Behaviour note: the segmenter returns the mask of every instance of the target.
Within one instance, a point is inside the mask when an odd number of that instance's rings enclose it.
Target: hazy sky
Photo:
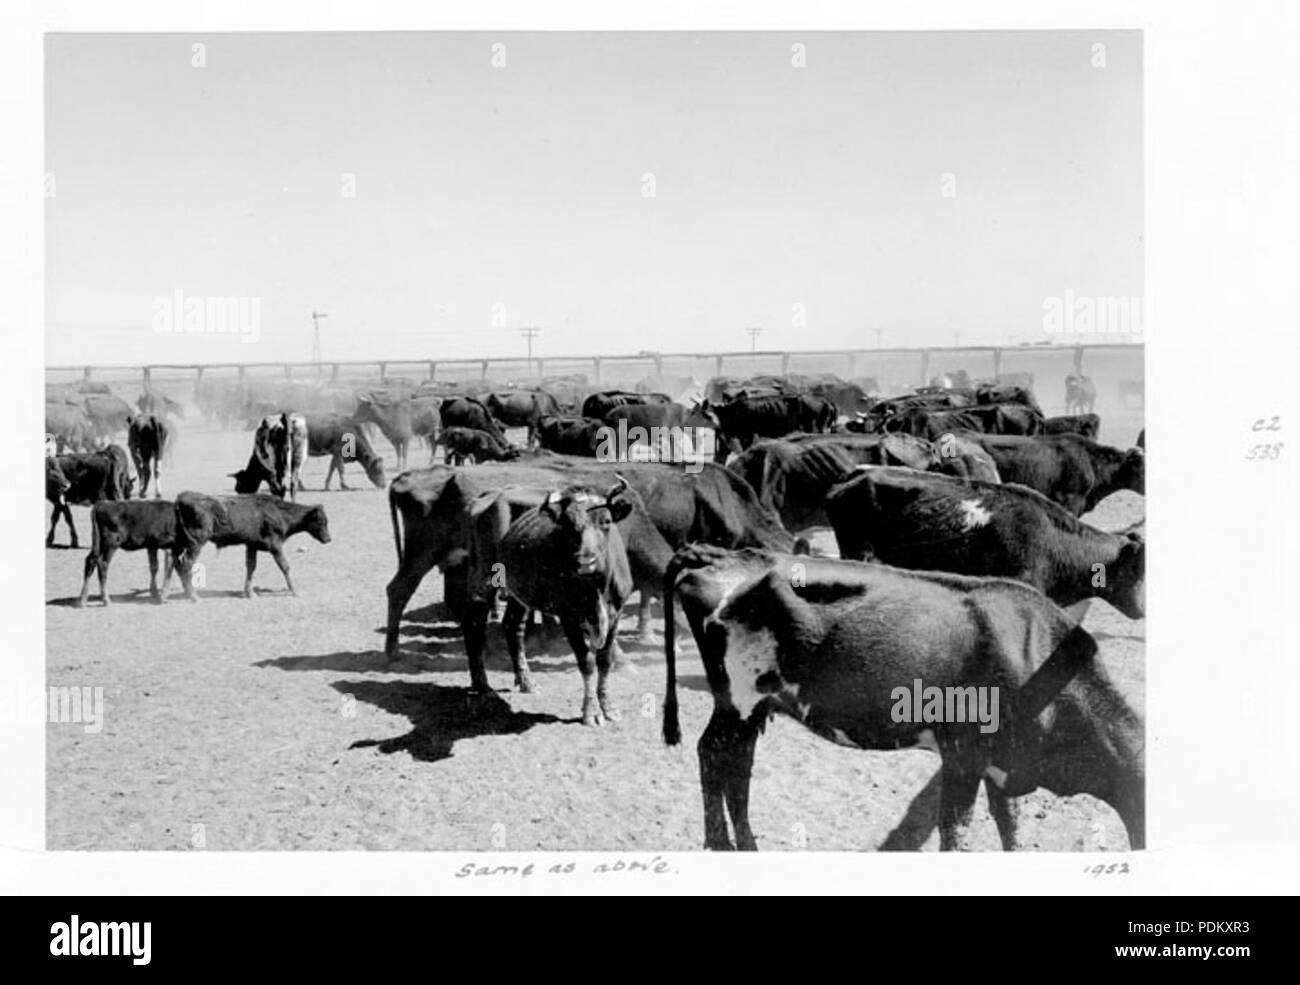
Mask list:
[[[325,359],[521,355],[520,326],[539,325],[538,355],[749,349],[748,326],[763,326],[760,349],[875,346],[878,325],[888,346],[1040,340],[1045,298],[1064,294],[1129,297],[1142,294],[1141,38],[1135,31],[1042,33],[53,35],[47,41],[47,347],[49,363],[247,361],[309,358],[312,308],[329,312],[321,333]],[[218,333],[158,333],[156,299],[183,296],[259,299],[258,342]],[[804,44],[806,66],[794,67],[793,44]],[[495,44],[504,45],[504,67],[493,66]]]

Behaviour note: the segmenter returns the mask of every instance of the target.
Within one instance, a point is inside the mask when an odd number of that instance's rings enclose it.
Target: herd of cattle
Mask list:
[[[297,532],[330,542],[325,508],[296,503],[306,458],[329,457],[326,485],[354,460],[377,488],[386,486],[398,568],[387,586],[386,657],[397,659],[402,614],[426,573],[442,571],[446,606],[463,631],[473,693],[490,692],[484,661],[488,624],[498,601],[517,688],[532,690],[524,639],[534,611],[559,620],[583,681],[582,723],[593,726],[618,716],[607,695],[607,677],[623,658],[616,636],[620,612],[637,595],[639,636],[650,641],[653,601],[662,604],[667,681],[663,733],[669,745],[680,742],[675,661],[677,613],[684,615],[703,661],[715,708],[698,745],[707,847],[753,849],[747,802],[755,742],[770,714],[784,712],[828,740],[868,750],[928,746],[942,755],[941,848],[961,848],[981,780],[1005,848],[1016,847],[1014,797],[1041,786],[1061,795],[1089,792],[1117,810],[1134,848],[1143,846],[1143,724],[1108,678],[1092,637],[1078,624],[1087,605],[1100,598],[1131,619],[1143,618],[1145,548],[1142,522],[1125,531],[1100,531],[1079,518],[1115,491],[1144,492],[1145,442],[1126,450],[1099,443],[1094,387],[1085,376],[1066,379],[1066,417],[1044,417],[1028,381],[939,379],[913,393],[881,400],[865,382],[826,376],[711,380],[693,395],[588,389],[574,379],[486,392],[393,384],[363,389],[292,384],[255,393],[200,383],[194,400],[205,420],[250,426],[253,447],[228,496],[186,492],[164,501],[161,472],[183,408],[148,388],[133,407],[100,387],[67,388],[48,395],[46,493],[54,509],[47,545],[63,515],[78,546],[69,503],[91,505],[92,538],[79,601],[84,606],[95,574],[106,605],[108,564],[117,550],[148,552],[152,597],[162,602],[174,567],[194,601],[193,566],[204,545],[245,546],[248,596],[259,551],[271,554],[294,592],[283,544]],[[1000,689],[1004,709],[998,731],[985,735],[971,719],[899,722],[890,712],[895,688],[916,681],[948,690]],[[599,435],[625,426],[711,430],[714,460],[690,467],[623,454],[617,462],[594,457]],[[417,437],[445,450],[446,461],[406,470],[408,446]],[[833,530],[840,558],[814,556],[805,534]],[[389,483],[371,428],[393,445],[399,472]],[[510,428],[527,430],[523,447],[506,439]],[[158,553],[167,561],[163,587],[157,585]],[[128,451],[111,442],[125,431]]]

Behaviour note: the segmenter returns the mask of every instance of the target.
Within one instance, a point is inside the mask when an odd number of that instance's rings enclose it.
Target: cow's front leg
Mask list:
[[[724,791],[727,808],[735,835],[737,849],[743,851],[757,851],[757,844],[748,819],[748,802],[754,754],[759,729],[755,719],[737,722],[727,747],[724,771]]]
[[[53,545],[57,521],[61,511],[59,504],[56,503],[53,508],[50,520],[50,526],[46,541],[46,546],[48,547]]]
[[[61,504],[62,514],[65,518],[70,531],[70,540],[71,546],[74,550],[79,547],[79,543],[77,534],[70,508],[66,501]]]
[[[296,597],[297,593],[291,579],[289,564],[284,556],[282,547],[278,545],[273,545],[268,549],[283,574],[289,593]],[[250,548],[250,553],[249,581],[251,586],[251,577],[252,569],[251,565],[255,564],[256,551]]]
[[[156,460],[153,469],[154,493],[154,498],[159,499],[163,498],[163,491],[161,485],[160,465]]]
[[[596,694],[592,655],[589,651],[583,630],[577,619],[572,616],[564,615],[561,619],[565,634],[574,652],[583,681],[582,725],[587,726],[599,726],[605,724],[604,716]]]
[[[150,575],[150,597],[156,601],[161,601],[161,594],[158,588],[157,582],[158,564],[158,552],[156,548],[151,547],[147,549],[148,560]]]
[[[341,455],[338,453],[333,453],[330,458],[326,478],[324,484],[324,491],[329,491],[332,479],[336,469],[340,472],[340,489],[347,489],[342,480],[341,461]]]
[[[158,600],[161,604],[166,601],[166,596],[170,586],[174,568],[174,559],[171,552],[167,552],[164,557],[164,578],[162,590],[159,596]]]
[[[346,492],[349,488],[346,483],[344,470],[345,466],[345,460],[340,454],[338,458],[337,470],[339,478],[340,489]]]
[[[489,604],[487,599],[475,599],[466,600],[462,622],[471,681],[471,691],[487,693],[491,690],[486,674],[484,656],[486,645],[486,611]]]
[[[599,707],[607,721],[618,721],[622,714],[610,706],[608,697],[607,684],[611,666],[611,657],[616,644],[618,612],[613,610],[610,614],[610,627],[607,635],[596,655],[597,683],[597,696]]]
[[[521,692],[526,693],[532,692],[534,688],[525,651],[525,635],[529,618],[529,609],[513,598],[508,598],[502,625],[510,654],[515,677],[515,683]],[[481,615],[486,620],[488,602],[485,602]]]

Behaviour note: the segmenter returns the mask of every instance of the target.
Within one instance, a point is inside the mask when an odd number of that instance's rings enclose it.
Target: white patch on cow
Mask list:
[[[770,672],[779,673],[776,651],[777,645],[774,635],[766,629],[751,630],[735,622],[727,624],[728,637],[724,665],[728,677],[731,702],[743,718],[748,718],[757,706],[772,695],[759,692],[756,686],[757,679]]]
[[[963,531],[969,531],[986,525],[992,520],[992,514],[981,505],[979,500],[963,500],[960,504],[963,515]]]

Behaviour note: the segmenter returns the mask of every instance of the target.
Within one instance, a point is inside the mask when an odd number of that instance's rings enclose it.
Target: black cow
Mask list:
[[[111,600],[106,585],[108,570],[113,556],[117,550],[135,551],[143,549],[148,552],[151,597],[161,603],[170,583],[173,569],[172,549],[175,542],[175,504],[170,501],[155,499],[151,501],[99,502],[91,509],[92,547],[85,560],[83,584],[77,606],[83,608],[88,598],[92,573],[97,573],[102,603],[109,607]],[[161,593],[157,584],[159,550],[166,552],[164,582]]]
[[[356,461],[364,470],[372,485],[381,489],[387,482],[382,458],[376,453],[359,422],[340,414],[305,415],[308,439],[307,452],[309,457],[330,456],[330,461],[323,489],[328,492],[335,470],[339,477],[340,489],[347,490],[344,474],[344,462]],[[247,489],[248,480],[244,480],[244,488],[236,487],[236,492],[257,492],[257,485]]]
[[[446,464],[465,464],[467,460],[473,463],[491,461],[508,461],[517,458],[521,454],[519,450],[504,440],[488,432],[472,428],[458,427],[446,427],[441,431],[437,440],[446,450]]]
[[[490,414],[507,427],[526,427],[528,431],[527,443],[530,448],[536,445],[536,428],[543,417],[559,415],[560,411],[559,402],[552,394],[540,389],[516,389],[489,393],[484,404]]]
[[[128,448],[138,476],[140,498],[146,498],[151,477],[154,483],[154,498],[162,498],[160,469],[163,455],[170,437],[169,426],[161,415],[145,414],[132,417],[128,426]]]
[[[73,549],[80,545],[70,509],[70,504],[89,506],[102,501],[122,501],[130,498],[134,484],[126,452],[118,445],[110,445],[101,452],[73,453],[46,457],[46,497],[53,507],[46,545],[52,546],[59,516],[63,516],[70,531],[70,544]]]
[[[441,428],[458,427],[469,428],[484,431],[505,442],[505,435],[497,421],[484,403],[475,397],[461,395],[449,398],[443,401],[439,410]]]
[[[902,432],[934,440],[944,434],[960,430],[968,430],[991,434],[1037,435],[1043,431],[1043,417],[1038,411],[1018,403],[977,405],[958,409],[941,410],[913,407],[888,419],[883,429],[890,432]]]
[[[841,557],[856,560],[873,559],[902,568],[1013,578],[1031,585],[1062,606],[1072,606],[1095,597],[1105,600],[1131,619],[1144,616],[1145,545],[1142,536],[1104,532],[1083,523],[1062,507],[1027,487],[968,481],[892,467],[866,467],[830,490],[825,508],[835,531]]]
[[[619,717],[608,703],[607,682],[620,612],[633,589],[630,565],[618,524],[632,512],[632,504],[621,497],[628,485],[623,479],[605,496],[581,485],[552,493],[513,522],[499,545],[507,604],[503,625],[517,679],[528,690],[528,669],[524,646],[525,617],[531,608],[557,615],[576,657],[583,680],[582,724],[592,726]],[[591,654],[596,654],[594,682]]]
[[[693,632],[714,698],[714,712],[698,743],[706,849],[732,849],[728,813],[738,849],[757,849],[748,814],[749,786],[756,740],[772,713],[785,713],[825,739],[854,748],[889,750],[920,745],[937,749],[941,756],[940,850],[963,849],[981,779],[1005,849],[1016,848],[1014,798],[1042,786],[1064,797],[1085,792],[1109,803],[1124,821],[1133,850],[1144,846],[1144,739],[1141,719],[1111,682],[1096,655],[1096,642],[1039,592],[1014,580],[905,571],[877,564],[695,546],[675,556],[665,576],[665,599],[678,598]],[[669,745],[680,744],[673,607],[666,604],[664,738]],[[938,708],[928,696],[922,710],[918,682],[941,696]]]
[[[182,492],[176,499],[176,533],[173,554],[175,566],[180,575],[186,596],[192,601],[198,601],[192,582],[192,566],[203,546],[213,542],[218,548],[243,544],[246,549],[246,578],[242,594],[247,598],[252,596],[252,580],[259,550],[270,553],[284,575],[289,592],[297,596],[283,552],[284,542],[296,533],[306,532],[323,544],[331,542],[324,506],[308,506],[285,501],[277,496],[264,494],[214,497],[192,492]]]
[[[614,390],[608,390],[589,394],[583,402],[580,416],[588,418],[602,419],[616,407],[628,405],[641,405],[651,403],[672,403],[671,397],[661,393],[642,393]]]
[[[965,436],[979,443],[994,459],[1003,482],[1022,484],[1038,491],[1078,516],[1093,509],[1105,497],[1123,489],[1144,493],[1145,473],[1144,453],[1139,449],[1119,450],[1073,434],[1031,437],[969,433]]]
[[[602,441],[602,434],[607,427],[602,420],[584,417],[569,417],[553,416],[544,418],[540,421],[537,430],[538,441],[542,448],[559,454],[594,457]]]
[[[1066,377],[1066,386],[1065,405],[1067,414],[1090,414],[1093,410],[1096,398],[1096,388],[1092,380],[1086,376],[1075,374],[1071,374]]]
[[[1094,440],[1098,437],[1100,426],[1100,417],[1094,413],[1058,416],[1045,419],[1042,432],[1047,435],[1066,434],[1076,434]]]
[[[728,446],[738,454],[759,438],[776,438],[795,432],[829,432],[838,417],[838,409],[824,398],[802,395],[779,394],[761,397],[742,397],[727,403],[703,405],[702,411],[715,422],[720,438],[718,445],[723,451]]]
[[[440,467],[403,473],[389,487],[390,513],[399,568],[387,587],[389,604],[385,653],[391,662],[397,651],[401,618],[413,593],[430,569],[441,567],[447,580],[444,595],[455,617],[464,624],[470,593],[466,582],[476,560],[472,544],[470,505],[482,493],[509,488],[554,491],[577,483],[605,489],[616,474],[626,477],[642,503],[658,538],[633,524],[639,516],[636,510],[626,522],[625,539],[636,589],[640,595],[638,630],[644,639],[650,635],[650,601],[660,593],[662,575],[672,551],[694,541],[734,547],[759,546],[786,551],[808,551],[807,541],[793,538],[741,477],[709,462],[696,474],[668,464],[640,463],[610,464],[558,457],[533,463],[488,464],[470,469]]]

